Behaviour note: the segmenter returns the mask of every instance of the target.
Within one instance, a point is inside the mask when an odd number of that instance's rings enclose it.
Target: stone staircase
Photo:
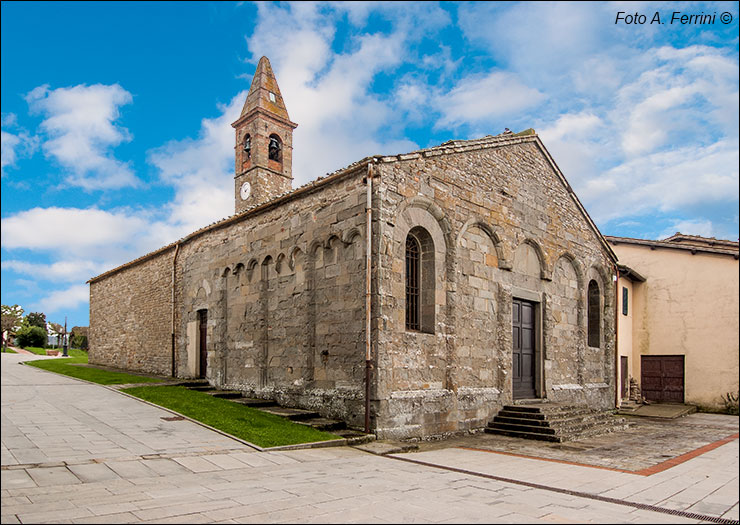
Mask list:
[[[619,408],[616,414],[623,415],[632,415],[643,405],[633,400],[622,400]]]
[[[507,405],[503,407],[485,429],[485,432],[523,438],[556,442],[564,442],[621,430],[626,430],[629,426],[625,419],[613,416],[610,411],[601,411],[592,409],[585,405],[570,405],[543,402],[537,403]]]
[[[224,399],[272,414],[287,418],[296,423],[307,425],[320,430],[329,432],[347,440],[347,445],[354,445],[366,443],[374,440],[376,436],[348,428],[345,422],[322,417],[318,412],[296,408],[283,407],[271,400],[246,397],[240,391],[230,390],[220,390],[213,387],[205,380],[192,380],[177,383],[178,386],[183,386],[191,390],[202,392],[212,396]]]

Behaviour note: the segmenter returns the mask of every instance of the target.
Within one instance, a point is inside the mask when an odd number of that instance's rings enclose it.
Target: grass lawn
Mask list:
[[[135,383],[160,382],[161,380],[144,376],[130,374],[126,373],[109,371],[90,367],[76,365],[88,363],[88,356],[86,351],[75,349],[68,349],[69,358],[57,358],[45,360],[27,361],[26,364],[64,375],[73,377],[104,385]],[[26,348],[30,351],[34,351],[34,348]]]
[[[4,348],[3,352],[8,353],[16,353],[15,351],[9,348],[5,349]]]
[[[268,447],[339,439],[336,435],[314,429],[306,425],[294,423],[285,418],[266,413],[259,410],[178,386],[154,386],[150,387],[133,387],[122,390],[129,394],[173,410],[196,420],[262,447]]]
[[[46,349],[38,347],[27,347],[23,349],[31,352],[37,355],[46,355]],[[61,351],[60,349],[60,353],[61,355]]]

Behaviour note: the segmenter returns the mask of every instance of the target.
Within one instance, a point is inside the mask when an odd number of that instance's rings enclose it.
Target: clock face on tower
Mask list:
[[[240,192],[240,196],[242,200],[246,200],[250,197],[251,193],[251,186],[249,182],[245,182],[241,185]]]

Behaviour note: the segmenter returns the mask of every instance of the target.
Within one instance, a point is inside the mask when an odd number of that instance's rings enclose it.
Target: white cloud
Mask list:
[[[48,135],[43,144],[45,154],[52,157],[72,173],[65,179],[69,184],[89,190],[102,189],[113,189],[130,186],[138,186],[140,182],[133,173],[129,165],[114,158],[110,150],[119,144],[132,140],[129,131],[115,124],[120,117],[119,107],[133,102],[131,94],[117,84],[111,85],[96,84],[91,86],[83,85],[50,90],[48,85],[39,86],[25,96],[32,112],[43,114],[46,118],[39,127]]]
[[[32,263],[20,260],[2,260],[2,268],[12,270],[17,273],[33,276],[36,281],[59,282],[76,282],[85,281],[94,276],[101,273],[109,268],[106,263],[95,262],[88,259],[72,259],[56,261],[50,264]]]
[[[62,208],[53,207],[49,208],[35,208],[14,214],[2,219],[2,247],[7,249],[24,248],[34,250],[52,250],[65,249],[75,246],[79,248],[88,248],[93,246],[108,247],[129,241],[140,232],[145,231],[148,224],[144,218],[133,216],[120,212],[90,209]]]
[[[72,286],[66,289],[54,291],[39,300],[35,307],[40,311],[49,314],[67,309],[74,309],[81,305],[89,301],[89,287],[85,284]]]
[[[637,157],[616,166],[602,175],[589,179],[578,193],[597,222],[622,217],[658,211],[670,212],[692,206],[737,202],[739,181],[738,172],[738,140],[722,140],[707,146],[688,146]]]
[[[16,162],[17,158],[16,150],[21,143],[21,138],[3,130],[1,130],[0,133],[0,160],[3,176],[5,173],[5,168],[8,166],[14,166]]]
[[[234,211],[233,179],[234,175],[234,129],[230,126],[239,116],[248,92],[244,91],[234,96],[228,105],[219,106],[221,114],[214,118],[202,120],[198,138],[170,142],[149,152],[148,161],[159,169],[161,179],[175,188],[175,198],[168,208],[167,224],[173,233],[184,235],[215,221],[232,215]],[[162,223],[159,228],[166,228]]]
[[[463,79],[448,93],[440,96],[435,103],[442,116],[435,125],[436,127],[451,126],[457,126],[464,123],[477,123],[504,116],[511,116],[537,105],[546,98],[544,94],[523,84],[516,75],[501,71],[494,71],[482,77],[468,77]]]
[[[712,222],[711,220],[694,219],[692,220],[677,220],[673,222],[671,226],[665,229],[658,237],[660,240],[671,236],[678,232],[690,235],[697,235],[707,237],[716,236]]]
[[[436,6],[423,7],[412,4],[323,4],[303,2],[281,6],[269,3],[258,3],[258,24],[247,40],[254,64],[262,54],[268,55],[281,88],[291,119],[299,124],[294,134],[293,167],[294,187],[336,170],[367,155],[400,152],[416,149],[416,144],[404,138],[396,114],[397,102],[393,97],[393,89],[388,93],[373,93],[373,82],[379,73],[392,72],[408,58],[409,41],[448,23],[450,17]],[[338,22],[346,13],[352,24],[363,25],[371,11],[376,15],[386,18],[391,25],[390,31],[373,33],[349,31],[341,53],[333,53],[332,46]]]
[[[617,105],[614,109],[614,121],[623,129],[622,146],[628,156],[650,153],[665,146],[675,147],[676,141],[684,141],[689,137],[698,139],[700,143],[723,134],[737,137],[738,115],[738,90],[737,61],[712,48],[701,46],[678,49],[665,46],[654,50],[654,62],[632,82],[625,84],[618,92]]]
[[[38,146],[38,138],[29,135],[27,131],[17,126],[17,116],[11,112],[2,117],[2,125],[5,129],[0,130],[0,175],[5,176],[7,167],[16,167],[17,161],[21,158],[26,157],[32,154]],[[13,132],[9,131],[11,128]]]

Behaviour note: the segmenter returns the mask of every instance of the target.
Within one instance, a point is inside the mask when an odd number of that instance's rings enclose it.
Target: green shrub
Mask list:
[[[88,341],[86,336],[74,334],[70,339],[70,346],[74,348],[82,349],[83,350],[87,350],[88,346]]]
[[[47,331],[40,327],[27,325],[21,328],[16,335],[16,344],[22,348],[25,348],[30,346],[37,347],[45,347],[47,340]]]

